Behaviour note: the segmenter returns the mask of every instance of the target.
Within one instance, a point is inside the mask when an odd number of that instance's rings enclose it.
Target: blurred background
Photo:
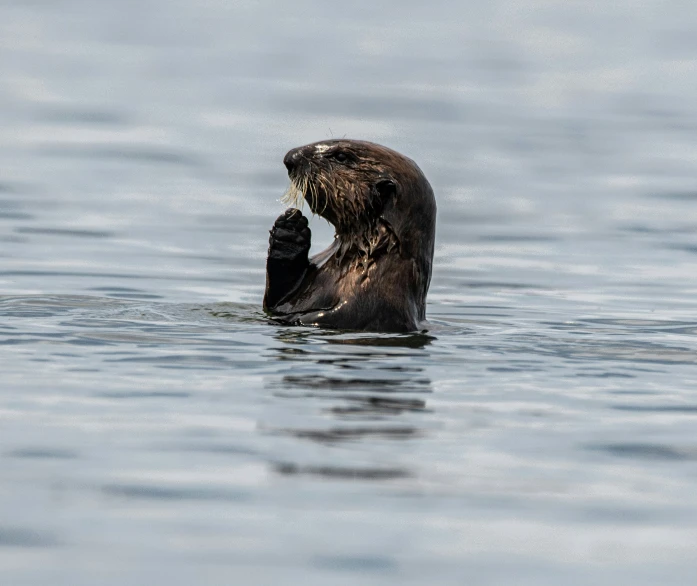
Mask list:
[[[697,363],[697,5],[676,1],[556,2],[545,0],[474,2],[267,2],[206,0],[0,0],[0,463],[0,582],[15,585],[303,583],[310,584],[687,584],[693,579],[697,542],[697,438],[695,434]],[[268,234],[288,182],[281,158],[292,147],[332,137],[360,138],[384,144],[416,160],[434,187],[439,207],[435,266],[428,307],[430,336],[363,336],[272,326],[260,312]],[[314,251],[327,247],[333,230],[317,217],[312,222]]]

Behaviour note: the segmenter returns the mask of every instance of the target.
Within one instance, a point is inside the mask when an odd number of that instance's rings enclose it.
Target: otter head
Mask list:
[[[365,254],[370,254],[387,239],[397,247],[401,256],[416,260],[426,279],[426,288],[430,276],[435,230],[436,205],[432,189],[420,169],[411,159],[383,146],[363,141],[339,139],[319,142],[293,149],[283,158],[291,181],[288,197],[292,202],[301,196],[307,201],[312,212],[328,220],[335,228],[337,238],[346,244],[353,243]]]

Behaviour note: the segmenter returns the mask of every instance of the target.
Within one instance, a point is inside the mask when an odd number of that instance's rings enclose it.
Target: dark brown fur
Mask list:
[[[435,232],[436,203],[430,185],[415,163],[391,149],[369,142],[350,140],[329,140],[291,150],[284,159],[292,185],[290,192],[304,197],[313,213],[320,215],[335,226],[335,241],[324,251],[309,260],[310,235],[306,220],[298,210],[289,210],[277,220],[271,235],[264,307],[276,320],[288,323],[354,330],[403,332],[417,330],[425,317],[425,303],[431,275]]]

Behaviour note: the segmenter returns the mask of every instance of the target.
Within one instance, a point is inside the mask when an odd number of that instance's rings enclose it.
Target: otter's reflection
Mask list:
[[[356,335],[293,329],[278,330],[276,338],[282,344],[271,351],[279,367],[276,375],[267,379],[266,386],[274,400],[273,405],[278,415],[261,425],[264,432],[280,437],[294,438],[298,443],[284,444],[273,464],[274,472],[285,475],[305,475],[336,479],[388,480],[414,476],[414,471],[403,461],[404,449],[392,450],[385,446],[394,441],[419,441],[427,432],[427,415],[430,411],[425,397],[432,392],[431,380],[425,374],[425,367],[431,357],[427,349],[433,338],[421,334],[403,335]],[[377,453],[381,455],[379,467],[374,464]]]

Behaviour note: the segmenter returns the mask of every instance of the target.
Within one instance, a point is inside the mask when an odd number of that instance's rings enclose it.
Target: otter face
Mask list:
[[[307,201],[312,212],[324,218],[334,225],[338,234],[363,232],[375,226],[388,199],[394,197],[396,190],[391,165],[386,165],[388,149],[360,141],[344,140],[331,140],[316,143],[293,149],[286,154],[284,161],[291,183],[287,199],[296,200],[301,196]]]
[[[397,247],[403,257],[415,259],[423,266],[422,272],[429,275],[435,236],[436,202],[430,185],[417,165],[410,159],[386,147],[365,141],[340,139],[319,142],[293,149],[286,154],[284,161],[291,183],[284,200],[295,203],[302,197],[307,201],[313,213],[321,216],[335,226],[337,238],[346,243],[353,242],[360,250],[369,255],[387,241],[391,247]]]

